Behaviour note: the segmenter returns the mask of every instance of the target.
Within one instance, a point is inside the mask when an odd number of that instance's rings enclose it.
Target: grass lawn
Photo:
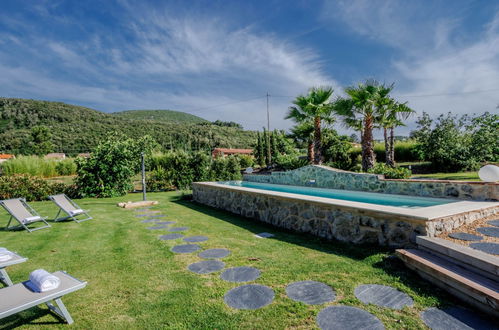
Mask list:
[[[227,307],[222,298],[229,289],[242,285],[221,280],[218,273],[199,275],[190,272],[186,269],[189,264],[200,260],[196,254],[175,255],[169,249],[182,241],[161,241],[156,238],[167,230],[145,230],[151,224],[144,224],[133,215],[137,212],[116,207],[117,201],[140,200],[140,194],[110,199],[85,199],[77,202],[84,208],[89,208],[94,219],[83,223],[67,222],[56,223],[50,228],[31,233],[0,231],[0,244],[29,258],[27,262],[7,268],[14,282],[25,281],[32,269],[43,268],[49,271],[63,270],[80,279],[88,281],[87,288],[65,296],[64,300],[75,321],[73,328],[84,329],[160,328],[177,329],[307,329],[316,327],[315,319],[319,311],[328,305],[341,304],[360,307],[376,315],[388,329],[425,329],[418,315],[424,308],[448,304],[447,295],[419,278],[391,256],[393,251],[371,246],[359,246],[321,240],[315,237],[292,233],[180,199],[177,192],[148,194],[149,198],[160,201],[156,208],[168,215],[167,220],[176,220],[177,224],[191,228],[184,235],[207,235],[209,240],[199,244],[204,248],[229,248],[232,253],[224,260],[226,267],[253,266],[261,269],[262,275],[255,283],[270,286],[275,292],[275,299],[269,306],[256,310],[237,310]],[[399,311],[363,304],[353,296],[356,285],[369,283],[391,285],[410,295],[415,301],[414,306]],[[292,301],[285,294],[285,285],[302,280],[314,280],[324,282],[335,289],[337,298],[333,303],[311,306]],[[41,306],[2,320],[0,326],[30,328],[67,328]],[[30,203],[43,215],[55,216],[56,208],[49,202]],[[269,230],[277,235],[274,239],[258,239],[252,234]],[[1,219],[6,221],[8,217],[1,212]]]
[[[468,172],[445,173],[418,174],[414,174],[411,178],[416,179],[424,179],[447,180],[453,180],[476,181],[480,181],[480,179],[477,171],[472,171]]]

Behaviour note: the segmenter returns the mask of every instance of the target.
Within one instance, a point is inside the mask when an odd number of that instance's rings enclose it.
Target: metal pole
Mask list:
[[[142,151],[141,155],[142,161],[142,183],[143,197],[143,201],[145,201],[147,200],[146,195],[146,185],[145,168],[145,155]]]
[[[267,92],[266,96],[267,100],[267,132],[268,130],[267,139],[267,151],[269,162],[268,166],[271,166],[272,162],[271,161],[271,150],[270,139],[271,141],[270,134],[271,134],[270,129],[270,124],[269,105],[269,98],[270,96],[268,92]]]

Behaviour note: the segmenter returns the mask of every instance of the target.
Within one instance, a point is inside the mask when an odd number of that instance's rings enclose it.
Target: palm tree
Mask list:
[[[291,135],[295,141],[307,144],[307,157],[310,164],[314,161],[314,127],[312,123],[307,122],[303,122],[298,124],[291,128]]]
[[[331,108],[330,99],[333,93],[333,87],[315,87],[310,89],[307,95],[299,95],[293,102],[294,106],[290,106],[286,119],[292,119],[297,123],[305,123],[303,122],[313,123],[314,131],[314,164],[322,164],[321,128],[322,122],[326,122],[330,123],[334,120],[331,116]]]
[[[356,86],[346,87],[345,92],[349,98],[341,98],[336,101],[334,105],[334,111],[343,118],[343,122],[350,127],[356,129],[360,129],[361,133],[362,157],[362,167],[363,171],[367,171],[374,166],[375,160],[373,134],[373,129],[375,128],[376,120],[380,115],[381,109],[389,104],[389,94],[393,88],[393,85],[386,86],[374,80],[369,80]]]

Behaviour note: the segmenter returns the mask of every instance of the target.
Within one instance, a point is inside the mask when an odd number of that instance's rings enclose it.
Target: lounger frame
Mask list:
[[[2,262],[0,262],[0,282],[4,283],[7,286],[12,286],[13,284],[5,268],[9,266],[10,266],[24,262],[28,260],[28,258],[23,257],[13,252],[10,253],[13,255],[13,258],[9,260]]]
[[[56,222],[63,221],[69,219],[71,219],[77,223],[93,219],[88,213],[91,210],[84,210],[79,207],[76,203],[65,194],[58,194],[60,195],[55,195],[49,196],[49,199],[55,203],[59,208],[58,212],[54,218],[55,223]],[[58,196],[62,196],[76,209],[80,209],[83,211],[82,212],[74,215],[70,213],[70,210],[66,210],[63,206],[58,203],[55,197],[57,197]],[[67,214],[67,216],[59,218],[59,215],[63,212]],[[83,219],[79,219],[76,217],[82,216],[80,215],[84,215],[86,217]]]
[[[10,218],[6,227],[5,226],[5,230],[14,230],[18,229],[23,228],[29,232],[51,227],[49,223],[46,221],[47,217],[43,217],[37,212],[28,204],[24,198],[9,199],[12,200],[16,200],[20,201],[25,208],[32,215],[40,218],[32,221],[25,221],[25,219],[21,219],[17,218],[11,209],[4,203],[10,200],[4,200],[0,201],[0,205],[10,214]],[[42,222],[46,225],[40,227],[32,228],[28,228],[29,225],[38,222]],[[10,227],[11,222],[15,219],[20,225]]]
[[[65,295],[83,288],[87,285],[87,282],[84,282],[66,273],[66,272],[61,271],[53,274],[55,275],[62,274],[78,282],[78,284],[66,289],[61,291],[57,291],[53,294],[49,294],[38,298],[33,299],[33,300],[11,309],[3,311],[0,310],[0,319],[13,315],[39,305],[42,304],[46,304],[49,310],[64,320],[69,324],[72,324],[74,322],[69,312],[62,301],[62,297]],[[2,294],[2,290],[9,289],[13,287],[8,288],[0,289],[0,298]],[[24,285],[22,282],[15,285]]]

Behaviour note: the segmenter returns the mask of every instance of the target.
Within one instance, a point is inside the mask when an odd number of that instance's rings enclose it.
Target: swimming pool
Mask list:
[[[448,204],[457,202],[453,200],[400,195],[344,190],[319,188],[298,186],[271,184],[242,181],[227,181],[225,182],[218,182],[221,184],[240,187],[280,192],[320,197],[357,202],[397,207],[406,208],[420,208]]]

